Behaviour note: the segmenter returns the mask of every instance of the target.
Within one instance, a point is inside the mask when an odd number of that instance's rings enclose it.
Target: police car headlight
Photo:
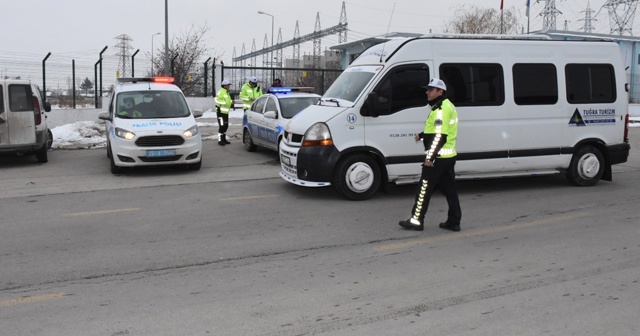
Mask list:
[[[135,133],[128,131],[124,129],[119,128],[115,128],[115,135],[119,137],[127,140],[131,140],[135,137]]]
[[[197,125],[194,125],[194,126],[183,132],[183,133],[186,138],[190,138],[198,134],[199,130]]]
[[[311,126],[306,132],[303,138],[302,143],[302,147],[319,146],[329,146],[333,145],[331,134],[327,125],[323,122],[319,122]]]

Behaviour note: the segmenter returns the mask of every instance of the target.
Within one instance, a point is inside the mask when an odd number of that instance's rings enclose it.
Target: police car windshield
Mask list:
[[[317,103],[320,98],[318,97],[288,97],[279,99],[280,109],[284,118],[291,118],[304,109],[309,106]]]
[[[358,67],[347,68],[338,78],[325,93],[322,98],[323,101],[331,99],[341,100],[353,103],[359,97],[363,90],[371,80],[376,73],[381,69],[381,66],[356,66]],[[344,106],[344,102],[340,102],[340,106]]]
[[[171,91],[129,91],[120,93],[116,98],[116,116],[120,118],[131,119],[171,118],[187,117],[191,114],[183,95],[179,92]]]

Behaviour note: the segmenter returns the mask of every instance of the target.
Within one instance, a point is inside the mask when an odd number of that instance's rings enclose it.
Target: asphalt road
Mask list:
[[[640,331],[640,216],[636,208],[640,201],[640,128],[631,130],[632,152],[629,162],[614,167],[614,181],[587,188],[571,187],[562,176],[458,182],[463,213],[462,232],[454,233],[438,229],[436,224],[446,217],[446,202],[440,194],[433,198],[425,232],[403,231],[396,223],[410,212],[415,186],[393,187],[365,202],[343,201],[332,189],[307,189],[287,184],[278,177],[277,154],[267,151],[245,152],[238,138],[225,148],[206,140],[203,168],[198,172],[175,168],[136,170],[116,177],[110,174],[105,149],[50,151],[48,164],[34,164],[32,158],[0,159],[0,335],[522,335],[638,335]]]

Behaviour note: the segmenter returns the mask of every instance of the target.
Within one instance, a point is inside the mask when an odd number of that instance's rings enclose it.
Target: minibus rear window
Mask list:
[[[567,64],[565,68],[567,99],[569,103],[578,104],[605,103],[611,103],[616,101],[616,87],[614,69],[610,64]]]

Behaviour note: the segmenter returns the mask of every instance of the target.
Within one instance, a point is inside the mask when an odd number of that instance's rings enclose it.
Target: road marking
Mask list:
[[[25,297],[17,299],[4,300],[0,300],[0,307],[6,307],[14,305],[31,303],[40,302],[61,298],[68,295],[68,294],[61,292],[60,293],[56,293],[40,295]]]
[[[583,217],[590,216],[590,213],[582,212],[577,213],[572,213],[529,222],[519,223],[503,226],[483,228],[462,231],[462,233],[454,233],[445,235],[426,238],[405,242],[383,245],[375,248],[376,251],[387,251],[395,249],[405,248],[425,244],[447,241],[455,239],[472,237],[520,229],[541,225],[546,225],[579,218]]]
[[[227,201],[244,200],[259,199],[276,197],[280,196],[278,195],[274,195],[259,195],[255,196],[239,197],[229,198],[221,199],[221,201]]]
[[[106,214],[136,211],[140,210],[140,208],[125,208],[123,209],[103,210],[99,211],[83,212],[75,213],[63,214],[63,216],[84,216],[89,215]]]

